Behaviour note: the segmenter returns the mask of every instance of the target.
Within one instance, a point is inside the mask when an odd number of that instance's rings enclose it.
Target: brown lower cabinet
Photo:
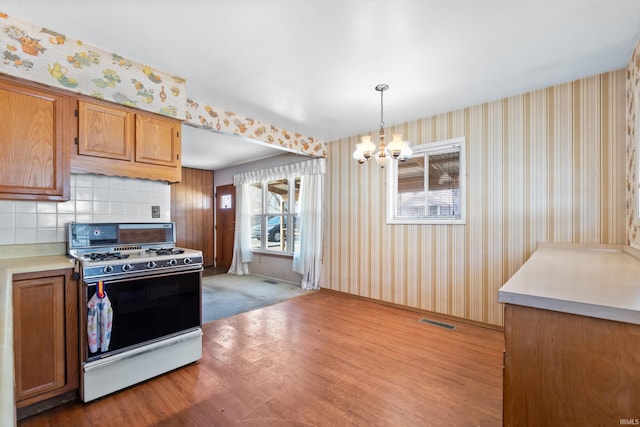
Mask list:
[[[510,304],[505,304],[504,405],[504,425],[517,427],[524,426],[599,426],[638,425],[640,418],[640,325]]]
[[[20,415],[19,409],[78,390],[79,377],[78,364],[78,290],[77,283],[73,278],[71,269],[19,274],[13,275],[14,343],[15,371],[15,390],[16,406]]]

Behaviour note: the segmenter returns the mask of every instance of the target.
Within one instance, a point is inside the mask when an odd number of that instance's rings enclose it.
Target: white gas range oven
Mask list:
[[[175,247],[175,223],[69,223],[68,254],[76,259],[76,269],[81,285],[80,296],[81,400],[87,402],[201,359],[202,354],[201,305],[201,289],[203,260],[201,251]]]

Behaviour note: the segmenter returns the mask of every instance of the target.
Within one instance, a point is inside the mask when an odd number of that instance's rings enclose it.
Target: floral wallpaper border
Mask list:
[[[326,157],[327,148],[325,143],[314,138],[295,133],[228,111],[217,108],[202,102],[187,99],[186,122],[192,126],[215,132],[246,137],[269,144],[278,146],[289,151],[300,152],[315,157]]]
[[[186,106],[185,79],[158,71],[150,66],[138,63],[114,53],[110,53],[49,29],[28,23],[0,12],[0,72],[79,93],[183,120]]]
[[[627,66],[626,75],[627,82],[626,87],[627,92],[626,96],[627,102],[626,120],[627,128],[627,145],[626,149],[627,161],[627,244],[636,248],[640,249],[640,218],[638,218],[638,193],[639,185],[638,176],[639,168],[637,156],[640,142],[638,124],[640,117],[636,117],[639,113],[640,93],[640,39],[638,39]]]
[[[28,23],[0,11],[0,72],[13,76],[128,106],[184,120],[190,125],[214,132],[251,138],[259,142],[277,146],[290,151],[302,153],[316,157],[326,157],[326,143],[249,118],[186,98],[186,79],[159,71],[149,66],[85,44],[55,31]]]

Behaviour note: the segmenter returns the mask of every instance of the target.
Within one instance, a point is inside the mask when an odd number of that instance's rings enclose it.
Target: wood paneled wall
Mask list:
[[[526,261],[540,241],[625,244],[625,72],[619,70],[392,127],[387,134],[399,132],[414,145],[465,136],[467,157],[467,220],[465,225],[386,225],[386,170],[380,170],[374,161],[360,166],[351,156],[359,136],[328,143],[328,169],[326,177],[326,195],[324,259],[321,287],[494,325],[503,325],[503,306],[497,302],[497,291]]]
[[[204,266],[214,266],[214,207],[213,171],[188,168],[182,167],[182,182],[171,185],[171,220],[176,223],[177,241],[177,246],[200,250],[203,252]]]

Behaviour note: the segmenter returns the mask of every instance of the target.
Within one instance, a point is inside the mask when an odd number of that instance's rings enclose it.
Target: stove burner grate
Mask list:
[[[174,255],[181,254],[185,252],[183,249],[178,249],[169,247],[167,248],[150,248],[146,251],[149,253],[154,253],[157,255]]]
[[[108,252],[104,253],[94,253],[86,254],[84,257],[92,261],[100,261],[122,259],[128,258],[130,254],[122,254],[118,252]]]

